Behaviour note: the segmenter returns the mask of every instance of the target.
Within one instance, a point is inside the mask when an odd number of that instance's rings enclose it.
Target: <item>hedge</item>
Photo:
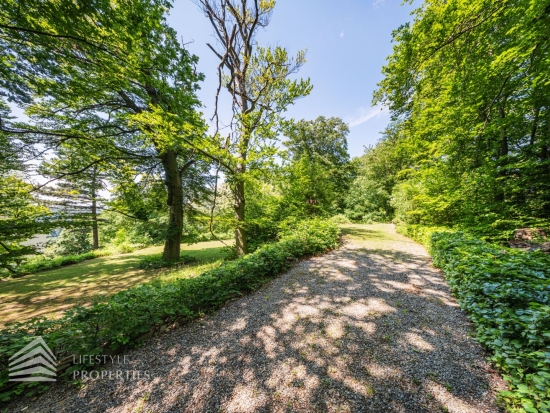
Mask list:
[[[36,273],[79,263],[88,260],[113,255],[112,251],[102,249],[76,255],[72,255],[60,256],[52,258],[45,258],[40,256],[33,258],[16,268],[17,273],[13,273],[6,270],[0,270],[0,277],[5,278],[11,277],[12,278],[17,278]]]
[[[97,355],[118,352],[125,348],[136,346],[152,332],[158,331],[161,327],[176,322],[184,322],[216,309],[229,300],[254,290],[285,270],[296,260],[303,257],[322,253],[337,247],[339,243],[339,228],[331,222],[319,220],[311,220],[300,223],[281,237],[279,242],[262,247],[253,253],[206,272],[196,278],[176,280],[168,283],[152,282],[121,291],[108,298],[96,302],[90,307],[79,306],[67,311],[58,321],[39,317],[23,323],[12,323],[0,332],[0,401],[7,401],[16,394],[33,392],[24,384],[9,388],[7,365],[9,358],[37,336],[41,336],[59,359],[71,355]],[[80,369],[86,366],[73,366]]]
[[[490,360],[500,369],[511,390],[500,393],[511,412],[550,412],[550,256],[537,252],[527,252],[509,249],[479,240],[460,232],[455,233],[431,231],[429,246],[434,265],[442,269],[454,295],[475,325],[477,338],[491,353]]]

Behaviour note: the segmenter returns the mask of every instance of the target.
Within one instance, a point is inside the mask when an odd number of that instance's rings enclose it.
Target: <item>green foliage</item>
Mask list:
[[[288,148],[286,154],[289,161],[282,168],[283,179],[280,183],[282,196],[281,202],[286,216],[300,216],[307,217],[315,215],[328,217],[344,211],[344,200],[355,172],[355,165],[350,163],[347,148],[347,135],[349,131],[348,125],[338,118],[326,118],[321,116],[313,121],[301,121],[290,123],[285,130],[287,140],[282,143]]]
[[[70,265],[97,258],[111,255],[113,252],[106,250],[96,250],[80,254],[72,254],[50,258],[47,258],[41,255],[31,259],[19,267],[17,275],[12,275],[13,279],[17,277],[58,268],[65,266]]]
[[[343,224],[351,224],[352,222],[348,218],[347,216],[342,214],[338,214],[338,215],[333,216],[328,220],[331,222],[338,225]]]
[[[301,120],[297,122],[292,122],[288,124],[285,130],[285,137],[288,139],[283,142],[291,159],[298,160],[305,157],[328,168],[336,172],[337,176],[333,177],[334,180],[341,180],[345,171],[337,169],[344,167],[348,164],[349,160],[347,137],[349,133],[349,126],[340,118],[327,118],[320,116],[313,121]]]
[[[62,230],[59,236],[47,249],[49,253],[56,256],[77,255],[86,253],[91,251],[93,247],[91,240],[91,228],[79,228],[73,229],[71,228]]]
[[[39,234],[47,234],[58,225],[58,220],[53,217],[49,210],[38,202],[31,192],[32,187],[17,176],[12,174],[4,176],[0,175],[0,273],[8,272],[17,275],[18,271],[17,267],[27,259],[29,255],[37,254],[36,247],[24,245],[23,242]]]
[[[297,254],[304,255],[311,255],[336,248],[339,244],[339,240],[340,230],[336,224],[330,221],[319,218],[314,218],[309,220],[301,220],[296,223],[289,224],[281,229],[281,236],[283,240],[288,239],[296,239],[303,243],[303,250]]]
[[[451,288],[461,305],[475,325],[477,339],[491,351],[491,359],[503,372],[511,390],[500,394],[511,409],[528,412],[548,412],[550,408],[550,256],[537,252],[530,253],[499,247],[460,233],[434,232],[429,243],[435,266],[442,269]]]
[[[273,242],[279,239],[279,223],[282,218],[281,203],[281,197],[276,192],[276,188],[273,184],[269,183],[269,179],[276,179],[273,172],[271,176],[264,172],[253,180],[250,180],[246,188],[247,201],[246,206],[246,227],[249,252],[253,252],[262,245]]]
[[[339,229],[335,224],[317,219],[301,222],[294,230],[287,228],[280,242],[261,247],[253,253],[208,271],[195,278],[183,278],[165,282],[154,282],[123,290],[108,298],[100,299],[90,307],[79,306],[68,311],[58,320],[36,318],[24,323],[12,323],[0,332],[0,400],[4,401],[22,392],[23,388],[5,389],[8,378],[7,366],[9,357],[30,342],[34,336],[42,336],[57,356],[101,354],[105,350],[116,351],[125,347],[138,345],[148,334],[159,330],[162,325],[172,324],[176,321],[183,322],[218,308],[226,302],[256,289],[289,267],[292,262],[304,256],[323,253],[339,245]]]
[[[392,216],[390,204],[390,195],[379,182],[375,181],[363,176],[360,176],[352,183],[345,201],[347,206],[345,213],[352,221],[362,221],[387,222],[391,220]]]
[[[399,125],[393,124],[386,129],[385,135],[375,147],[371,146],[365,149],[365,153],[352,161],[356,163],[357,175],[346,193],[345,202],[345,214],[354,221],[371,222],[388,222],[394,218],[395,207],[392,201],[392,191],[398,179],[399,172],[406,164],[407,160],[406,151],[398,143],[400,129]]]
[[[204,175],[210,166],[190,146],[190,141],[204,136],[206,127],[197,108],[201,106],[195,93],[203,76],[194,69],[198,58],[190,54],[167,23],[166,16],[172,4],[169,0],[99,0],[94,2],[63,0],[53,2],[17,1],[8,0],[0,11],[0,49],[8,51],[4,59],[10,66],[7,74],[4,65],[0,69],[0,93],[25,109],[29,121],[19,125],[2,121],[2,129],[17,130],[17,136],[29,147],[40,148],[41,154],[53,151],[62,156],[44,170],[57,178],[76,180],[81,188],[86,186],[81,179],[94,170],[99,173],[106,171],[116,187],[162,182],[165,186],[163,206],[171,216],[165,236],[168,254],[177,256],[182,231],[184,191],[191,197],[204,188]],[[139,202],[129,202],[121,212],[129,210],[144,215]],[[91,185],[88,198],[97,199],[98,185]],[[135,201],[135,191],[125,200]]]
[[[184,253],[180,253],[180,259],[176,261],[168,261],[164,260],[162,254],[147,256],[141,259],[138,265],[138,268],[143,269],[155,269],[171,267],[175,267],[191,263],[196,261],[196,258]]]
[[[386,131],[384,139],[364,157],[367,162],[360,174],[384,189],[391,197],[390,206],[397,222],[430,226],[461,226],[474,229],[480,236],[501,241],[516,228],[531,226],[534,221],[550,220],[550,83],[546,80],[550,67],[550,41],[547,35],[550,19],[547,2],[525,0],[499,1],[480,0],[466,1],[427,0],[414,13],[414,22],[400,27],[393,32],[394,48],[383,70],[384,78],[374,96],[374,102],[390,107],[393,122]],[[352,199],[348,207],[352,213],[357,200]],[[371,189],[365,199],[370,199],[375,190]]]
[[[136,246],[142,246],[153,245],[162,243],[166,234],[168,215],[165,211],[156,213],[151,212],[147,220],[138,219],[126,216],[122,214],[110,211],[106,211],[99,216],[102,221],[99,231],[103,244],[108,244],[117,248],[125,245]]]

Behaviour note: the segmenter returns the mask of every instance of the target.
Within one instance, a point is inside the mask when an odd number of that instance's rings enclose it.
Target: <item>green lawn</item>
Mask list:
[[[360,243],[364,242],[368,242],[370,248],[387,249],[391,249],[393,241],[398,240],[403,241],[407,239],[395,232],[395,229],[389,224],[371,224],[367,225],[361,224],[344,224],[340,226],[343,235],[349,238]]]
[[[43,272],[15,279],[0,282],[0,326],[12,321],[24,321],[36,316],[59,317],[63,311],[77,304],[90,304],[94,297],[100,295],[110,295],[120,290],[156,279],[166,280],[175,278],[196,276],[203,272],[220,264],[224,257],[223,244],[217,240],[190,245],[182,245],[182,250],[187,255],[195,257],[197,261],[178,269],[146,270],[137,269],[141,257],[162,253],[163,246],[151,247],[131,253],[98,258],[58,269]]]

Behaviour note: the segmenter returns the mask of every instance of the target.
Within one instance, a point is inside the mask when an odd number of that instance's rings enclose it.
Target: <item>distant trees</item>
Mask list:
[[[349,131],[348,125],[338,118],[326,118],[322,116],[313,121],[307,121],[303,120],[289,124],[284,133],[287,138],[283,143],[287,149],[288,164],[282,169],[288,175],[282,192],[287,206],[297,214],[314,215],[332,215],[343,211],[345,198],[354,174],[354,168],[350,163],[346,138]]]
[[[365,221],[388,222],[394,218],[395,209],[402,209],[403,205],[393,205],[392,196],[394,187],[401,177],[405,176],[403,169],[411,162],[405,146],[401,145],[402,133],[399,124],[392,124],[386,129],[385,136],[379,141],[377,145],[366,148],[364,154],[360,157],[355,159],[357,171],[357,175],[350,187],[346,197],[346,209],[345,214],[351,219],[357,221]]]
[[[73,221],[79,221],[79,231],[87,236],[91,228],[92,238],[91,249],[99,249],[99,241],[98,218],[101,200],[100,191],[106,189],[106,181],[105,166],[91,162],[87,153],[66,151],[63,146],[57,149],[57,156],[43,162],[39,167],[39,171],[42,175],[56,181],[54,186],[42,186],[40,193],[44,198],[44,202],[53,209],[59,212],[63,211]]]
[[[532,225],[550,218],[550,85],[547,80],[550,70],[549,7],[547,2],[477,0],[468,2],[447,2],[429,0],[416,10],[414,23],[403,25],[394,32],[394,51],[383,70],[384,77],[374,97],[374,103],[389,105],[394,121],[382,142],[364,156],[371,194],[382,189],[392,197],[391,206],[400,220],[412,223],[447,225],[461,223],[472,228],[512,229],[519,226]]]
[[[265,27],[269,24],[275,1],[255,0],[195,0],[212,25],[217,43],[217,47],[208,45],[219,59],[218,73],[219,81],[214,118],[216,122],[216,138],[209,152],[215,156],[225,173],[234,195],[235,235],[237,255],[247,254],[246,218],[246,191],[247,171],[274,155],[275,151],[269,142],[276,137],[280,129],[283,112],[299,98],[308,95],[312,89],[309,80],[290,80],[289,76],[297,72],[305,62],[305,51],[300,51],[294,59],[290,57],[283,47],[261,47],[257,45],[255,37],[258,29]],[[219,125],[218,105],[220,89],[225,88],[231,96],[231,107],[233,114],[229,136],[222,136]]]

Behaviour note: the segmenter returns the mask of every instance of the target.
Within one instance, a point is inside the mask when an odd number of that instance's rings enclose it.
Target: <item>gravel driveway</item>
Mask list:
[[[480,346],[470,338],[471,326],[452,297],[440,271],[434,269],[425,248],[395,233],[392,225],[356,226],[346,227],[347,240],[343,247],[331,253],[302,262],[257,292],[231,303],[215,314],[150,340],[142,348],[129,352],[124,363],[107,366],[104,375],[112,372],[113,379],[86,380],[82,389],[59,384],[35,400],[23,400],[11,406],[9,411],[42,412],[416,412],[500,412],[495,405],[495,391],[505,388],[503,382],[485,360],[486,355]],[[124,374],[116,379],[116,370]]]

